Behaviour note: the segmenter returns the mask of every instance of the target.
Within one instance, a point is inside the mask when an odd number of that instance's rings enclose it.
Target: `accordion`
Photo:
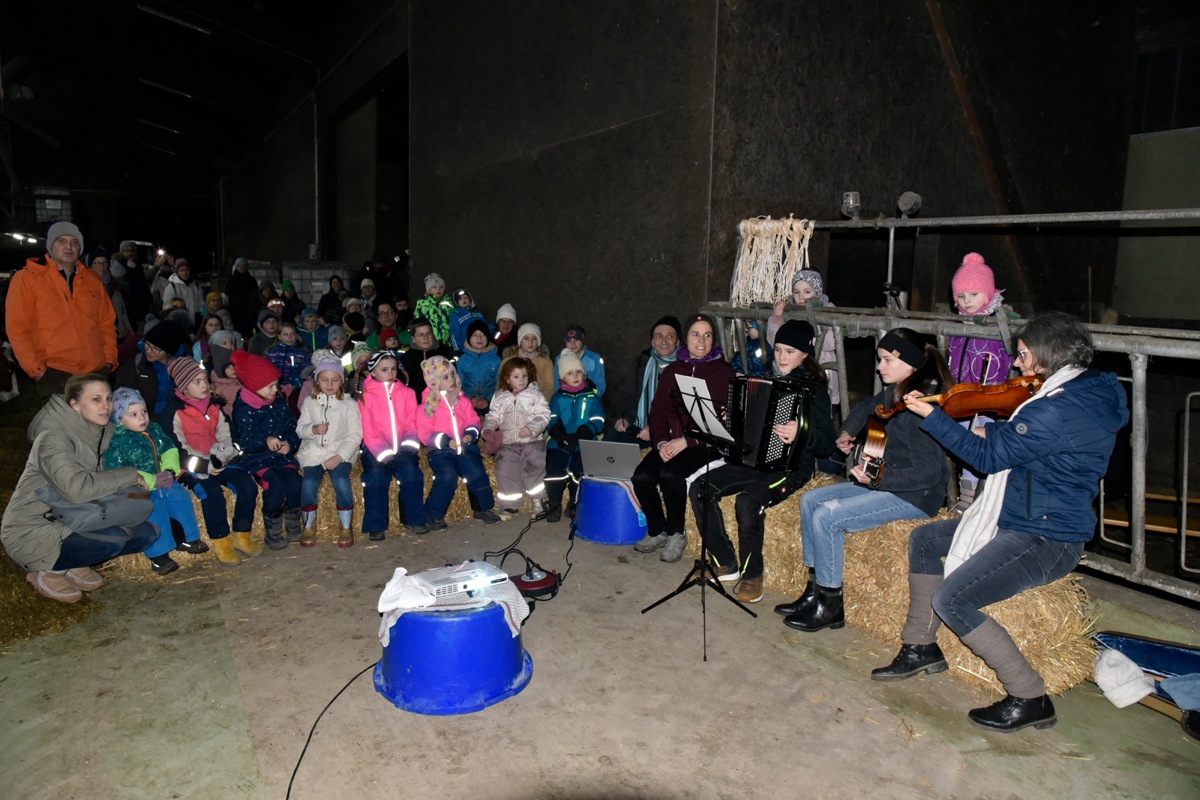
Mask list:
[[[735,453],[727,459],[731,463],[737,463],[768,472],[790,471],[795,468],[800,455],[804,450],[808,440],[813,391],[805,382],[786,378],[766,378],[738,376],[730,381],[728,408],[730,432],[734,439],[750,449],[742,454]],[[798,425],[796,439],[790,444],[784,444],[775,433],[772,427],[797,419]]]

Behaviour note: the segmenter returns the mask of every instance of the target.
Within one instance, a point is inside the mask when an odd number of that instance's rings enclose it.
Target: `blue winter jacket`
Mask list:
[[[496,347],[490,344],[484,352],[465,350],[456,358],[456,368],[461,380],[463,394],[469,398],[480,397],[490,401],[496,389],[498,373],[501,365],[501,360]]]
[[[594,383],[598,397],[603,397],[606,389],[606,382],[604,362],[603,358],[598,354],[585,347],[584,351],[580,356],[586,371],[587,378]],[[561,380],[557,355],[554,361],[554,379],[556,388]]]
[[[299,467],[294,455],[301,444],[296,429],[296,421],[283,394],[279,392],[271,404],[260,408],[254,408],[243,400],[240,393],[234,403],[232,420],[234,429],[234,441],[243,448],[244,454],[240,461],[241,467],[254,474],[266,469],[285,467]],[[274,436],[288,442],[291,451],[286,455],[271,451],[266,442],[268,436]]]
[[[1117,432],[1129,421],[1126,394],[1114,375],[1090,369],[1046,397],[1026,405],[1015,419],[989,424],[986,439],[974,435],[939,409],[932,412],[920,427],[979,472],[991,474],[1010,468],[1003,504],[998,523],[1000,528],[1023,531],[1057,541],[1072,542],[1090,540],[1098,522],[1092,505],[1098,493],[1098,483],[1107,471]]]
[[[578,449],[578,440],[582,438],[595,439],[603,432],[605,419],[604,409],[595,386],[589,378],[585,387],[581,391],[573,393],[559,389],[552,397],[549,403],[551,414],[547,432],[550,437],[546,447],[573,452]]]
[[[493,325],[489,323],[481,311],[475,305],[468,308],[456,307],[451,316],[449,326],[451,338],[451,345],[456,352],[463,351],[466,346],[466,329],[473,321],[481,321],[487,324],[489,340],[494,329]]]

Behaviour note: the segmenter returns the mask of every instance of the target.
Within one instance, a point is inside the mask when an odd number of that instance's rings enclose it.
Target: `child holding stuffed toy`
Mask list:
[[[353,496],[350,481],[350,474],[363,438],[361,416],[357,402],[344,392],[344,371],[340,360],[329,351],[319,351],[315,356],[315,383],[308,401],[303,405],[297,427],[301,443],[297,458],[303,470],[301,500],[304,528],[300,541],[302,547],[315,546],[318,493],[324,474],[328,473],[334,489],[340,526],[338,547],[351,547],[354,542],[352,530]]]
[[[198,479],[193,491],[199,497],[206,530],[220,564],[228,566],[238,565],[243,558],[261,555],[262,545],[251,540],[250,536],[258,495],[258,486],[241,465],[231,466],[240,456],[240,451],[234,446],[228,417],[213,397],[209,378],[200,364],[189,358],[176,358],[169,363],[168,370],[176,388],[166,414],[166,422],[180,448],[183,466]],[[231,527],[223,486],[230,488],[234,495],[234,508]]]

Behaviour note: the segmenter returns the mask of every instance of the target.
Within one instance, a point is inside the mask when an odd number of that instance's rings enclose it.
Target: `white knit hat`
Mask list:
[[[528,334],[536,336],[539,348],[542,342],[542,335],[539,326],[534,323],[525,323],[519,327],[517,340],[519,344]]]
[[[558,374],[560,379],[566,376],[568,373],[576,370],[582,372],[586,378],[587,371],[581,359],[575,353],[568,349],[564,349],[557,358]]]
[[[497,324],[501,319],[508,319],[514,322],[518,319],[515,310],[511,304],[505,302],[498,310],[496,314],[496,320]]]

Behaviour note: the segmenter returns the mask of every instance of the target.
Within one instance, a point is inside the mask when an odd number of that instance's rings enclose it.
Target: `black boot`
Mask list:
[[[948,670],[948,665],[942,652],[937,644],[910,644],[904,643],[898,654],[888,666],[872,670],[871,679],[879,681],[896,681],[915,676],[922,672],[932,675]]]
[[[784,622],[788,627],[801,631],[812,632],[827,628],[842,628],[845,624],[842,587],[830,588],[816,585],[816,600],[802,610],[785,617]]]
[[[286,533],[286,538],[287,542],[299,542],[303,536],[302,519],[302,511],[298,508],[289,508],[283,512],[283,516]]]
[[[775,613],[785,616],[796,614],[806,610],[810,605],[816,601],[816,584],[814,579],[810,579],[803,593],[795,601],[778,605],[774,607]]]
[[[286,549],[288,544],[283,532],[283,517],[281,511],[274,514],[263,514],[264,529],[265,531],[264,542],[271,550],[279,550]]]
[[[1006,695],[1003,699],[989,706],[971,710],[968,714],[969,720],[977,726],[997,732],[1009,733],[1031,726],[1040,729],[1046,729],[1056,724],[1056,715],[1054,707],[1048,695],[1034,698],[1022,698]]]
[[[155,557],[149,558],[152,571],[159,575],[165,576],[179,569],[179,565],[171,558],[169,554],[164,554]]]

